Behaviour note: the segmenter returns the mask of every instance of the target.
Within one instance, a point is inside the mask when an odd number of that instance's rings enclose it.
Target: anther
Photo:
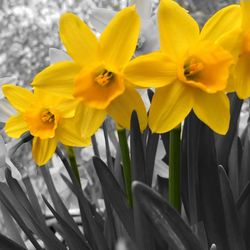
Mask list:
[[[110,83],[113,77],[113,73],[109,71],[107,71],[106,69],[102,71],[95,79],[95,80],[100,86],[104,86]]]
[[[54,113],[53,115],[49,110],[44,110],[41,114],[41,120],[45,123],[54,123],[55,119]]]
[[[185,77],[190,77],[195,75],[201,72],[204,68],[204,64],[202,62],[195,59],[191,59],[188,63],[185,63],[183,69],[184,69],[184,73]]]

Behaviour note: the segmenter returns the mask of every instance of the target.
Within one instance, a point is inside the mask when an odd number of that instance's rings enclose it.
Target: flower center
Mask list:
[[[95,81],[97,83],[101,86],[105,86],[109,84],[112,81],[113,77],[113,73],[105,69],[103,71],[96,76]]]
[[[196,76],[204,69],[204,65],[202,61],[196,58],[192,58],[185,62],[185,63],[183,67],[184,72],[184,76],[185,76],[187,80],[189,80]]]
[[[43,123],[48,123],[50,124],[55,123],[55,118],[54,114],[52,114],[47,108],[46,110],[42,111],[41,115],[41,119]]]

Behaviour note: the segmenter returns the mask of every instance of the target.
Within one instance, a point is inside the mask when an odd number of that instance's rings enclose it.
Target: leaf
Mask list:
[[[246,139],[244,140],[243,151],[241,162],[240,171],[239,170],[240,175],[239,186],[240,184],[239,191],[241,194],[243,191],[250,179],[250,170],[249,166],[250,162],[250,139],[249,141],[250,135],[250,127],[248,124],[247,128],[245,136],[246,136]],[[250,230],[250,223],[249,225],[250,217],[249,211],[250,207],[250,201],[249,197],[246,197],[246,199],[244,203],[241,207],[239,211],[240,213],[241,226],[242,226],[243,233],[246,244],[247,249],[249,249],[250,247],[250,240],[249,236]]]
[[[17,223],[27,236],[31,242],[37,250],[42,250],[41,246],[39,244],[34,237],[32,232],[30,228],[33,227],[25,224],[30,221],[29,220],[29,219],[25,213],[25,210],[23,213],[23,209],[18,202],[15,201],[15,199],[9,189],[7,185],[3,183],[0,183],[0,199],[2,203],[10,213],[16,221]]]
[[[241,230],[236,207],[233,197],[228,178],[224,169],[221,165],[218,168],[222,197],[222,201],[224,210],[225,221],[229,246],[229,249],[234,250],[236,249],[245,250],[246,248]]]
[[[155,228],[163,240],[168,243],[171,248],[181,250],[202,250],[202,246],[196,237],[191,230],[183,220],[175,209],[165,200],[157,193],[147,186],[139,182],[133,182],[133,188],[134,196],[143,211],[151,222],[152,227]]]
[[[230,105],[231,115],[229,129],[226,135],[224,136],[219,135],[215,134],[216,142],[216,148],[217,154],[218,164],[222,165],[227,171],[228,167],[228,157],[230,152],[234,137],[237,131],[238,118],[239,118],[240,113],[243,101],[239,99],[235,93],[231,93],[229,94],[228,94],[230,101]]]
[[[135,234],[137,249],[140,250],[156,250],[156,247],[154,238],[153,233],[153,229],[151,223],[144,212],[140,205],[136,199],[134,199],[133,202],[134,222],[135,230]]]
[[[133,215],[131,210],[129,209],[127,201],[124,193],[121,189],[115,178],[110,170],[102,160],[94,156],[93,160],[94,166],[100,181],[103,189],[109,201],[113,208],[116,212],[127,232],[131,238],[132,239],[134,239],[134,234]]]
[[[146,159],[145,163],[146,165],[145,169],[146,173],[146,182],[150,187],[152,183],[152,181],[154,168],[157,149],[159,138],[159,134],[151,133],[151,131],[149,131],[147,143],[146,150]]]
[[[139,121],[138,118],[137,113],[133,110],[131,117],[130,125],[131,129],[130,134],[131,163],[132,172],[133,180],[137,180],[145,183],[146,182],[145,163],[145,155],[142,140],[142,135],[140,131]]]
[[[201,123],[192,111],[185,120],[183,131],[181,146],[181,190],[183,201],[183,203],[191,225],[195,225],[199,222],[198,205],[198,149],[197,151],[200,135],[200,129]]]
[[[72,229],[71,225],[58,214],[49,203],[44,196],[42,196],[44,201],[57,220],[61,226],[61,229],[63,233],[64,238],[67,243],[68,247],[71,249],[79,249],[88,250],[90,249],[85,240],[77,233],[76,233],[74,229]]]
[[[2,234],[0,234],[0,249],[5,250],[25,250],[28,248],[25,248],[19,245],[13,241]]]
[[[64,219],[67,223],[78,236],[82,238],[82,241],[84,239],[83,235],[80,231],[77,225],[74,221],[72,217],[69,213],[67,208],[65,206],[56,190],[56,189],[49,171],[46,167],[47,166],[43,166],[39,168],[43,176],[44,180],[46,184],[53,203],[56,211],[60,216],[64,218]]]
[[[2,225],[4,226],[5,230],[5,236],[6,236],[15,242],[23,247],[25,247],[25,243],[20,234],[20,231],[13,219],[13,218],[8,211],[4,205],[0,202],[0,207],[2,215]]]
[[[47,248],[50,249],[56,250],[57,249],[64,249],[64,247],[61,242],[60,242],[46,225],[43,217],[39,217],[39,214],[36,213],[30,203],[24,192],[18,183],[15,179],[11,177],[10,169],[6,169],[6,178],[8,185],[9,183],[10,188],[14,195],[16,200],[18,201],[20,205],[24,210],[27,215],[29,221],[32,223],[32,227],[39,236],[44,242]]]
[[[248,197],[248,196],[250,192],[250,181],[248,181],[248,182],[243,189],[243,190],[238,199],[236,205],[237,203],[237,207],[239,210],[244,203]]]
[[[224,216],[224,212],[221,195],[220,185],[218,173],[214,141],[213,132],[204,124],[202,124],[200,130],[200,135],[199,144],[197,145],[198,153],[198,165],[199,187],[199,204],[200,218],[204,223],[208,238],[209,244],[215,243],[218,248],[222,250],[227,250],[229,249]]]
[[[94,218],[92,214],[91,207],[88,202],[88,201],[83,194],[82,190],[80,189],[79,185],[72,184],[66,177],[62,175],[63,180],[64,180],[67,185],[72,191],[76,196],[78,198],[79,206],[81,213],[86,236],[87,239],[89,243],[94,249],[103,250],[108,250],[107,242],[105,240],[104,236]],[[86,225],[84,225],[85,221]]]

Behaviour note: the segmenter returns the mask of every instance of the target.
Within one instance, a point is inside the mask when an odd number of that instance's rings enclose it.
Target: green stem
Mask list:
[[[125,188],[128,201],[130,207],[132,207],[133,203],[131,185],[131,165],[129,153],[129,150],[127,142],[126,130],[124,129],[117,129],[119,141],[120,146],[123,164],[123,172],[125,184]]]
[[[179,126],[170,131],[169,160],[169,191],[168,193],[170,205],[171,203],[173,207],[180,212],[181,210],[181,206],[180,185],[180,143],[181,127]]]
[[[66,145],[67,152],[71,167],[73,171],[76,178],[80,185],[81,186],[80,176],[77,164],[76,159],[75,153],[73,147],[67,146]]]

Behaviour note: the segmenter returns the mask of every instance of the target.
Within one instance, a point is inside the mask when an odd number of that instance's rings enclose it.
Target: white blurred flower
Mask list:
[[[72,61],[71,57],[65,52],[61,50],[54,48],[50,48],[49,51],[50,64],[53,64],[58,62],[67,61]]]
[[[151,52],[159,49],[159,43],[158,32],[155,15],[152,16],[152,4],[151,0],[134,0],[130,2],[136,5],[136,8],[141,20],[141,30],[139,40],[138,38],[137,48],[135,52],[135,56],[137,56]],[[96,8],[98,9],[94,9],[90,15],[90,21],[92,25],[96,30],[97,32],[101,33],[109,22],[113,17],[116,13],[115,11],[108,9],[100,8]]]
[[[159,176],[163,178],[168,179],[169,175],[169,168],[167,164],[163,161],[163,159],[166,154],[165,148],[161,139],[159,139],[159,140],[156,153],[155,162],[154,172],[153,173],[152,186],[155,186],[157,178],[157,176]]]
[[[14,109],[4,97],[1,86],[5,84],[11,83],[15,83],[16,82],[16,78],[14,77],[2,77],[4,78],[0,78],[0,122],[5,123],[10,116],[16,113],[15,109]]]
[[[5,170],[7,166],[11,171],[12,177],[18,180],[21,180],[22,177],[19,171],[16,167],[12,162],[8,154],[9,150],[8,149],[16,145],[17,144],[9,143],[6,145],[2,136],[1,134],[0,137],[0,180],[1,182],[5,181]]]
[[[16,78],[14,77],[0,77],[0,87],[4,84],[8,84],[17,82],[16,81]],[[3,91],[2,93],[2,88],[0,88],[0,95],[0,99],[4,98]]]
[[[124,239],[120,238],[119,238],[116,244],[115,249],[116,250],[128,250],[127,246],[126,245],[126,241]]]

